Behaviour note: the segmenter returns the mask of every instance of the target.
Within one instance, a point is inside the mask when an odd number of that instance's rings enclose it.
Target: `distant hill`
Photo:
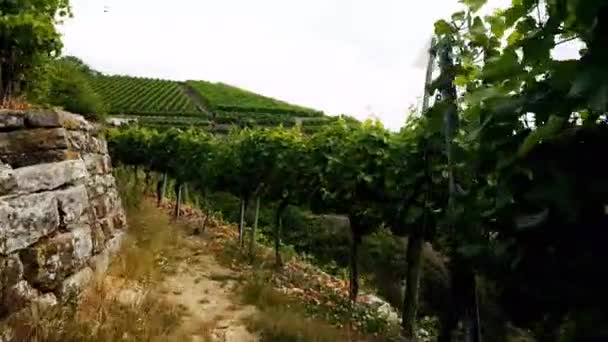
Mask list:
[[[214,83],[203,81],[193,81],[181,82],[166,80],[125,76],[111,76],[95,74],[89,77],[93,90],[101,96],[113,117],[128,119],[135,119],[142,125],[160,128],[179,127],[194,127],[209,128],[213,126],[215,130],[225,132],[232,126],[275,126],[282,125],[287,127],[299,124],[308,132],[312,132],[336,117],[325,116],[323,112],[285,102],[222,83]]]

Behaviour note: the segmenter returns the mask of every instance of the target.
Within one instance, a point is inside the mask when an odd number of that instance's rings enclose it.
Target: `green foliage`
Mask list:
[[[351,227],[356,220],[356,235],[363,235],[379,226],[381,220],[376,204],[382,202],[385,198],[384,188],[385,184],[384,172],[388,158],[387,148],[390,142],[390,133],[378,122],[368,121],[361,125],[353,126],[347,125],[345,121],[341,120],[327,126],[312,138],[311,156],[323,205],[334,211],[348,215],[351,220]]]
[[[73,56],[65,56],[60,59],[63,61],[68,62],[71,64],[82,73],[88,76],[99,76],[102,74],[98,71],[93,69],[82,60],[80,58]]]
[[[124,115],[115,117],[122,119],[136,120],[139,125],[151,128],[165,129],[178,128],[186,129],[190,127],[205,128],[211,125],[210,119],[205,117],[197,116],[199,115],[193,116],[184,115],[176,116],[164,116],[142,115]]]
[[[500,285],[500,302],[509,319],[521,326],[534,330],[537,338],[551,340],[565,321],[578,338],[606,338],[606,332],[588,327],[583,317],[605,320],[597,310],[606,297],[603,291],[594,291],[595,281],[589,278],[594,272],[593,261],[581,255],[583,250],[595,255],[602,254],[606,239],[601,227],[605,225],[605,211],[602,202],[608,192],[597,167],[591,166],[591,156],[604,149],[606,141],[597,135],[604,131],[608,101],[605,95],[607,87],[605,59],[608,55],[606,15],[608,7],[605,1],[513,1],[511,6],[485,18],[478,17],[476,12],[485,1],[466,1],[470,11],[453,16],[453,23],[442,22],[436,26],[441,48],[447,46],[456,63],[452,69],[444,69],[440,80],[454,79],[464,96],[459,104],[459,130],[453,138],[448,137],[457,159],[453,169],[459,187],[463,190],[446,212],[442,237],[446,250],[456,261],[454,267],[474,268]],[[573,39],[584,45],[579,58],[556,60],[551,53],[554,47]],[[439,81],[438,89],[445,89]]]
[[[232,112],[255,113],[282,114],[297,116],[321,116],[323,113],[307,108],[294,105],[247,91],[236,87],[221,83],[214,83],[202,81],[188,81],[188,84],[200,94],[211,106],[215,110]]]
[[[14,1],[4,1],[0,3],[0,54],[0,72],[2,76],[0,84],[0,101],[5,101],[15,95],[19,95],[20,89],[27,88],[27,84],[23,84],[23,77],[37,67],[44,57],[58,54],[62,48],[61,37],[55,25],[60,23],[62,19],[70,14],[69,0],[48,0],[38,1],[16,0]]]
[[[77,64],[71,59],[59,59],[52,62],[49,72],[48,83],[49,90],[43,101],[47,104],[61,107],[70,112],[82,114],[89,119],[98,120],[104,117],[106,110],[105,105],[100,97],[92,88],[85,73],[85,65],[81,64]]]
[[[270,113],[248,112],[244,111],[240,112],[216,111],[215,114],[214,121],[219,124],[234,124],[240,127],[269,126],[275,126],[282,125],[286,127],[294,126],[295,122],[295,117],[288,115],[279,115]]]
[[[184,92],[179,82],[164,80],[123,76],[109,76],[93,75],[90,79],[93,88],[103,99],[108,105],[108,111],[112,114],[132,114],[161,116],[204,115]]]
[[[436,25],[441,72],[428,91],[440,90],[442,98],[419,117],[413,117],[399,133],[391,133],[373,121],[360,124],[340,119],[303,121],[301,129],[275,128],[234,131],[226,137],[212,137],[191,132],[118,131],[110,135],[112,152],[117,160],[169,173],[181,181],[202,182],[200,187],[227,191],[247,201],[260,194],[274,201],[285,200],[309,204],[314,212],[348,214],[351,230],[350,267],[357,266],[357,247],[363,238],[385,225],[395,235],[430,241],[449,256],[452,287],[437,305],[451,320],[441,320],[442,336],[449,336],[472,302],[475,274],[500,288],[493,292],[496,316],[536,332],[539,338],[563,325],[571,336],[602,335],[589,326],[603,326],[606,298],[593,256],[603,256],[607,239],[601,228],[606,226],[605,199],[608,195],[604,174],[608,170],[592,162],[607,149],[606,116],[607,107],[606,46],[605,4],[601,1],[577,2],[561,8],[561,2],[544,2],[546,17],[539,17],[538,1],[514,1],[511,7],[483,18],[476,14],[486,1],[465,1],[470,10],[454,14],[451,21],[441,21]],[[560,41],[576,37],[586,46],[579,59],[561,61],[552,59],[550,52]],[[382,257],[382,253],[397,254],[396,247],[375,235],[374,241],[364,253],[365,259],[377,259],[383,266],[396,260]],[[304,250],[305,241],[298,244],[296,227],[308,225],[285,213],[286,241]],[[237,123],[245,121],[220,111],[219,119]],[[345,244],[337,240],[334,249],[344,251]],[[319,251],[327,246],[317,243]]]

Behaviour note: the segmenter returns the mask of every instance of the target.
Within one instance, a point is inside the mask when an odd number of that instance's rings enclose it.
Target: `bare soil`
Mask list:
[[[257,337],[247,330],[243,321],[255,315],[257,311],[255,307],[240,304],[238,298],[235,298],[234,290],[240,279],[238,274],[220,265],[213,256],[205,252],[206,243],[199,238],[188,238],[189,250],[193,252],[191,256],[180,262],[175,269],[175,274],[166,277],[162,285],[162,291],[169,301],[186,309],[189,314],[185,316],[182,329],[193,337],[192,341],[207,341],[211,336],[211,341],[232,342],[242,342],[257,341]]]

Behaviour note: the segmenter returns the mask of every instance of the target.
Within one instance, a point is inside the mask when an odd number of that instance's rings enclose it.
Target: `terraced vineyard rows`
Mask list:
[[[251,125],[268,126],[276,126],[281,125],[286,126],[293,126],[296,122],[294,116],[280,115],[268,113],[232,112],[234,111],[216,111],[215,121],[220,124],[233,124],[243,126]]]
[[[109,107],[109,113],[124,118],[137,119],[138,125],[157,128],[180,127],[189,127],[210,128],[213,120],[216,129],[222,132],[226,131],[232,126],[244,127],[265,126],[280,126],[289,127],[300,124],[305,132],[313,132],[325,124],[329,123],[333,119],[316,110],[290,104],[221,83],[213,83],[202,81],[190,81],[186,83],[164,80],[123,76],[96,76],[91,79],[92,86]]]
[[[149,127],[165,128],[172,127],[207,127],[211,125],[211,123],[209,119],[205,117],[183,116],[154,116],[148,115],[144,116],[138,115],[121,115],[116,118],[135,120],[141,125]]]
[[[309,117],[323,116],[322,112],[307,108],[291,104],[244,90],[236,87],[221,83],[214,83],[203,81],[188,81],[187,84],[199,93],[211,106],[215,111],[221,111],[243,113],[258,113],[291,116],[299,116]]]
[[[91,79],[91,83],[94,89],[103,99],[108,104],[110,114],[117,114],[160,115],[179,116],[196,116],[203,115],[191,100],[184,92],[181,85],[177,82],[165,80],[142,78],[123,76],[98,76]]]

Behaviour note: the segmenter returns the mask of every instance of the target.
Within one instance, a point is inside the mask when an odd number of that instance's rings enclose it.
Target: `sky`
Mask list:
[[[71,0],[74,16],[60,27],[64,37],[64,54],[77,56],[100,72],[177,80],[197,80],[220,81],[292,103],[322,110],[331,115],[346,114],[362,119],[378,117],[388,128],[397,129],[403,124],[410,106],[418,104],[424,88],[425,51],[431,36],[435,20],[446,17],[461,7],[457,0],[186,0]]]

